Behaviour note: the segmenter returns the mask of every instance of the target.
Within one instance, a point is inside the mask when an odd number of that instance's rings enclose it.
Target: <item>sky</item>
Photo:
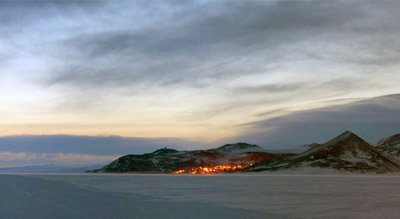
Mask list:
[[[400,3],[392,1],[170,1],[151,1],[42,1],[0,2],[0,166],[57,163],[67,164],[105,162],[127,153],[144,153],[166,146],[181,149],[208,148],[239,141],[257,144],[270,149],[283,149],[314,142],[323,142],[349,129],[372,143],[380,139],[400,132],[400,40]]]

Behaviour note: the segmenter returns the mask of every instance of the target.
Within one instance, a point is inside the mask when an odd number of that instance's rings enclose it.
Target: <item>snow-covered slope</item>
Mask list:
[[[245,170],[252,171],[279,170],[285,169],[308,168],[312,167],[317,168],[333,169],[342,171],[359,172],[373,172],[377,173],[396,172],[400,172],[400,165],[383,154],[362,139],[356,135],[348,131],[347,131],[337,137],[323,144],[316,144],[308,150],[298,155],[290,157],[284,160],[279,160],[272,162],[261,162]]]
[[[305,170],[318,173],[325,172],[385,173],[400,172],[400,156],[397,160],[394,155],[399,155],[400,147],[400,135],[393,136],[389,138],[382,140],[377,147],[374,147],[353,133],[347,131],[337,137],[323,144],[316,143],[309,145],[309,149],[304,152],[299,154],[279,153],[269,153],[259,146],[244,143],[228,144],[215,149],[191,151],[180,151],[164,148],[150,153],[139,155],[126,155],[99,169],[91,172],[136,172],[159,173],[202,173],[217,172],[248,171],[252,172],[257,171],[298,171],[299,173]]]
[[[150,153],[139,155],[127,155],[119,158],[111,163],[100,169],[91,172],[141,172],[164,173],[170,173],[178,171],[187,172],[194,168],[207,167],[226,166],[228,167],[219,167],[220,171],[230,171],[229,166],[235,167],[235,169],[246,167],[264,160],[268,160],[279,157],[282,155],[266,153],[264,149],[257,146],[243,143],[238,143],[236,144],[229,144],[215,149],[191,151],[176,151],[178,150],[164,148]]]
[[[375,146],[376,148],[386,154],[392,156],[393,159],[400,163],[400,134],[399,134],[380,140]]]
[[[207,151],[214,152],[215,152],[227,154],[237,154],[249,152],[266,152],[266,150],[256,145],[253,145],[245,143],[237,143],[235,144],[227,144],[218,148],[209,150]]]

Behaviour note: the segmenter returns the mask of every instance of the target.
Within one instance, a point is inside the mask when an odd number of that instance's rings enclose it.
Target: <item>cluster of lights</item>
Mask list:
[[[187,173],[192,174],[200,174],[215,173],[227,171],[232,171],[244,168],[248,166],[238,165],[216,165],[218,166],[206,167],[196,167],[187,169],[183,169],[173,172],[175,174]]]

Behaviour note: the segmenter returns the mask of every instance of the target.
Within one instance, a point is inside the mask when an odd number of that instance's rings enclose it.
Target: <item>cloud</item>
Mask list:
[[[64,133],[88,135],[111,134],[130,136],[157,136],[217,139],[242,133],[240,124],[278,114],[280,109],[305,108],[315,103],[323,105],[327,101],[340,98],[360,98],[398,93],[400,78],[398,72],[400,56],[399,34],[400,6],[399,2],[317,1],[196,1],[64,2],[0,2],[0,62],[7,59],[7,64],[1,66],[2,77],[7,79],[0,82],[1,129],[7,134],[44,133]],[[117,144],[116,148],[122,153],[129,151]],[[74,150],[65,152],[79,152],[78,147],[70,146]],[[91,151],[88,146],[83,146],[82,151]]]
[[[5,151],[0,151],[0,160],[4,162],[13,161],[35,161],[39,160],[43,162],[47,162],[54,163],[54,162],[61,163],[76,163],[80,164],[85,163],[102,163],[106,161],[112,161],[120,156],[92,155],[87,154],[69,153],[37,153],[21,152],[17,153]]]
[[[0,151],[0,167],[8,167],[27,166],[34,165],[32,166],[45,165],[52,165],[71,166],[94,165],[103,165],[112,161],[118,158],[120,156],[112,155],[96,155],[73,153],[42,153],[20,152]]]
[[[0,151],[8,151],[14,153],[24,153],[55,154],[59,153],[66,154],[81,154],[105,156],[125,154],[148,153],[164,147],[168,147],[178,149],[193,149],[197,147],[207,145],[198,142],[186,141],[181,139],[171,138],[133,138],[114,136],[83,136],[61,135],[23,135],[19,136],[10,136],[0,137]]]
[[[165,16],[162,14],[146,27],[136,27],[135,23],[120,26],[116,29],[107,29],[105,26],[103,31],[92,31],[82,32],[63,41],[60,48],[64,51],[66,62],[53,72],[47,84],[62,84],[71,86],[99,88],[106,87],[136,87],[140,88],[181,84],[188,86],[208,86],[201,80],[208,78],[215,80],[229,79],[238,75],[260,73],[281,70],[299,59],[321,62],[328,62],[352,64],[356,62],[369,65],[375,63],[394,63],[399,60],[398,45],[393,41],[395,48],[391,48],[388,43],[382,42],[381,39],[389,40],[398,33],[391,26],[394,21],[398,21],[399,17],[392,14],[385,16],[381,15],[382,10],[389,8],[399,8],[399,4],[387,3],[304,2],[229,2],[201,4],[189,4]],[[376,31],[376,34],[365,35],[360,38],[352,38],[359,35],[358,31],[369,32]],[[116,16],[115,19],[129,19],[129,17]],[[357,50],[363,54],[354,55],[353,50]],[[383,25],[379,29],[377,18]],[[374,46],[366,47],[367,43]],[[282,64],[270,68],[275,64]]]
[[[251,94],[258,93],[272,93],[289,92],[297,90],[303,87],[304,85],[303,83],[303,85],[299,83],[296,83],[292,84],[282,84],[284,85],[274,84],[268,85],[256,86],[238,87],[237,90],[238,93],[253,93]]]
[[[276,149],[293,148],[301,145],[315,142],[322,143],[329,140],[347,130],[349,130],[361,136],[372,144],[383,138],[400,133],[400,94],[391,95],[361,100],[346,104],[341,104],[334,106],[296,112],[276,118],[245,124],[249,129],[249,134],[234,138],[234,141],[244,141],[261,145],[269,148]]]
[[[400,132],[400,94],[371,98],[339,100],[331,101],[331,106],[316,109],[299,111],[275,118],[243,124],[241,125],[249,131],[245,135],[228,138],[209,144],[172,138],[147,139],[143,138],[127,138],[115,136],[102,137],[55,135],[57,136],[9,136],[0,138],[0,166],[14,166],[24,164],[30,165],[49,164],[93,164],[109,161],[121,155],[147,153],[163,147],[167,147],[182,150],[192,150],[204,148],[214,148],[225,143],[242,142],[254,143],[269,149],[279,150],[292,149],[298,149],[301,145],[315,142],[320,143],[327,141],[347,130],[354,132],[373,144],[380,139],[396,134]],[[289,112],[288,109],[281,109],[277,112],[282,111]]]
[[[92,106],[98,108],[97,102],[125,97],[154,97],[167,98],[178,92],[194,93],[194,97],[212,93],[211,101],[192,107],[197,109],[196,114],[202,118],[227,112],[219,109],[246,106],[249,94],[258,97],[254,107],[261,107],[279,99],[284,103],[291,102],[297,98],[307,100],[347,94],[375,87],[375,93],[382,86],[386,86],[393,69],[382,69],[395,65],[400,58],[399,47],[395,40],[399,33],[393,28],[400,17],[394,13],[400,6],[394,3],[338,2],[305,2],[258,1],[254,2],[217,2],[189,3],[178,7],[173,4],[159,5],[153,2],[151,9],[160,7],[166,9],[165,13],[148,14],[149,6],[132,4],[115,6],[121,15],[109,14],[97,8],[98,12],[118,24],[114,26],[104,26],[102,22],[93,20],[85,30],[78,23],[79,31],[54,42],[55,49],[62,52],[55,56],[59,61],[45,78],[43,86],[61,88],[74,95],[65,97],[65,101],[57,110],[69,103],[72,109]],[[125,12],[133,8],[144,11],[142,16],[132,16]],[[79,16],[91,18],[88,14],[81,10]],[[381,13],[388,8],[394,11],[387,15]],[[110,6],[106,4],[98,7],[106,9]],[[146,21],[146,25],[140,25],[138,21]],[[370,80],[379,76],[383,80]],[[400,80],[396,77],[390,80]],[[382,70],[386,76],[381,75]]]
[[[220,3],[197,5],[190,5],[164,18],[161,14],[160,20],[142,28],[123,26],[116,30],[82,33],[63,42],[64,58],[68,60],[67,64],[60,66],[49,80],[47,84],[63,84],[80,87],[103,87],[138,86],[143,89],[142,83],[149,87],[161,85],[166,86],[180,84],[190,86],[208,86],[200,81],[205,78],[221,79],[233,77],[238,74],[251,74],[271,70],[263,66],[286,61],[291,55],[295,55],[299,52],[286,47],[293,45],[298,48],[304,42],[314,39],[319,41],[321,35],[342,29],[348,31],[346,27],[355,20],[361,19],[367,16],[358,5],[312,2],[253,2],[244,4],[240,2],[225,2]]]
[[[19,136],[10,136],[0,137],[0,167],[15,166],[38,165],[46,165],[50,164],[67,165],[105,164],[123,155],[130,154],[140,154],[152,152],[158,149],[165,147],[181,150],[191,150],[210,147],[210,145],[202,143],[173,138],[131,138],[115,136],[82,136],[60,135],[23,135]]]

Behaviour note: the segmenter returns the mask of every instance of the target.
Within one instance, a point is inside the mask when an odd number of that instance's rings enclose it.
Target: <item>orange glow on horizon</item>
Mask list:
[[[174,174],[180,174],[184,173],[191,174],[199,174],[218,173],[228,171],[233,171],[245,168],[248,166],[240,165],[216,165],[218,166],[204,167],[197,167],[186,169],[182,169],[177,171],[171,172]]]

